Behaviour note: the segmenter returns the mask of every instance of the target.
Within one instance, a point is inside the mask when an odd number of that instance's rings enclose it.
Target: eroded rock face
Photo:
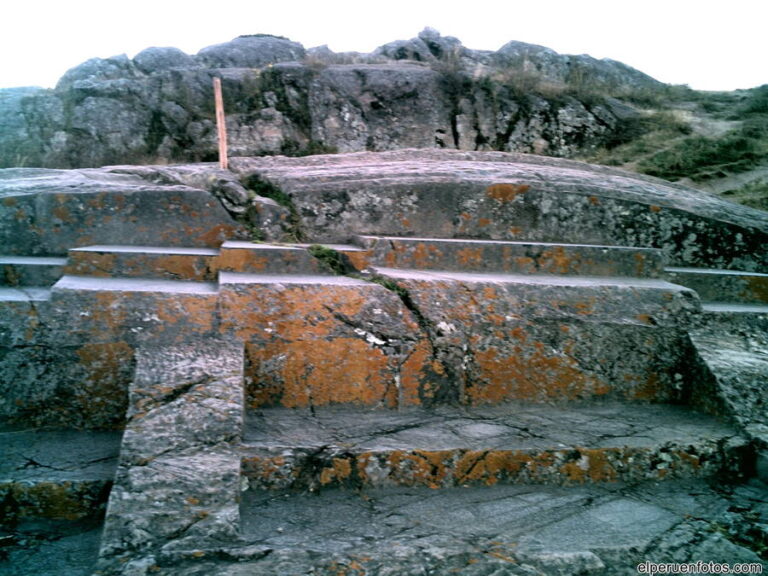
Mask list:
[[[562,56],[546,48],[513,42],[494,53],[464,48],[458,40],[427,29],[414,39],[387,44],[371,54],[335,54],[324,48],[307,52],[300,44],[271,35],[243,36],[189,56],[176,48],[147,48],[131,59],[124,55],[92,59],[66,72],[54,90],[18,89],[0,90],[0,136],[0,166],[89,167],[129,162],[135,164],[209,161],[217,156],[212,80],[215,75],[223,79],[231,155],[238,156],[284,153],[294,155],[323,151],[391,150],[405,147],[519,151],[565,157],[609,141],[627,119],[627,107],[617,106],[617,100],[574,97],[583,86],[606,88],[615,93],[659,89],[662,85],[644,74],[613,61],[599,61],[583,56]],[[544,97],[531,90],[532,79],[578,89]]]

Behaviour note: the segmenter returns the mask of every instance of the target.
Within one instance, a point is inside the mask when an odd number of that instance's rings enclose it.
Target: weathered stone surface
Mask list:
[[[661,253],[654,249],[611,246],[477,240],[447,240],[441,239],[359,236],[354,239],[364,249],[355,249],[350,257],[353,266],[360,270],[374,266],[472,272],[505,272],[509,273],[602,276],[657,277],[662,274],[663,260]]]
[[[241,437],[243,408],[242,345],[236,343],[207,341],[188,342],[183,345],[142,349],[139,354],[136,373],[130,392],[130,404],[115,483],[110,496],[101,548],[101,574],[129,573],[162,548],[195,550],[217,541],[230,540],[237,537],[239,486],[239,459],[234,447]]]
[[[110,243],[157,246],[217,246],[225,240],[237,235],[239,227],[216,200],[207,191],[179,185],[154,186],[138,176],[105,171],[1,170],[0,175],[0,238],[7,253],[26,256],[64,255],[72,247]]]
[[[204,48],[198,53],[198,58],[213,68],[258,68],[266,65],[284,61],[293,61],[300,60],[304,55],[304,48],[299,44],[283,38],[267,35],[256,35],[252,36],[240,36],[229,42]]]
[[[64,573],[68,576],[91,576],[95,567],[101,534],[100,522],[91,520],[75,521],[30,522],[19,525],[14,530],[2,533],[3,545],[0,549],[0,572],[5,576],[60,576]]]
[[[502,240],[602,244],[656,248],[662,250],[670,265],[723,268],[760,272],[768,271],[768,218],[765,213],[709,197],[683,187],[606,168],[568,161],[513,154],[413,150],[372,154],[364,153],[304,158],[266,158],[232,159],[232,168],[254,187],[268,181],[288,195],[300,218],[296,225],[306,237],[325,242],[347,242],[351,230],[364,235],[452,238],[480,238]]]
[[[351,403],[395,407],[420,401],[420,381],[414,376],[429,367],[419,353],[427,344],[412,314],[395,294],[376,284],[347,278],[290,276],[257,276],[231,273],[221,276],[222,329],[246,342],[248,404],[254,406],[277,403],[287,406],[319,406],[336,403]]]
[[[667,479],[740,473],[741,451],[747,450],[747,442],[726,426],[715,421],[702,421],[701,414],[670,407],[617,404],[555,408],[541,405],[508,404],[491,407],[414,409],[397,412],[347,408],[319,408],[313,411],[276,408],[259,410],[251,414],[246,430],[243,472],[252,490],[290,488],[315,491],[332,486],[355,488],[400,485],[436,488],[513,483],[552,484],[574,484]]]
[[[35,286],[39,287],[52,285],[62,274],[66,259],[53,257],[5,256],[0,256],[0,286]]]
[[[222,244],[220,255],[215,264],[219,271],[248,273],[253,274],[280,275],[290,274],[319,275],[327,274],[330,272],[322,266],[319,261],[311,256],[305,247],[267,244],[255,244],[251,242],[235,241],[229,241]]]
[[[368,490],[361,493],[329,489],[319,495],[246,491],[243,508],[245,547],[228,549],[217,559],[204,557],[195,562],[168,558],[161,560],[162,569],[169,574],[325,574],[408,575],[458,573],[472,575],[580,575],[637,574],[636,565],[643,561],[695,561],[705,556],[724,562],[753,562],[765,568],[767,563],[741,544],[716,535],[724,527],[747,527],[750,522],[745,515],[727,511],[758,502],[766,487],[755,485],[756,494],[720,492],[699,482],[683,484],[674,483],[558,488],[504,486],[439,490],[405,488]],[[764,503],[760,513],[765,517]]]
[[[747,303],[768,304],[768,274],[742,272],[729,270],[685,268],[669,267],[667,271],[668,276],[672,282],[684,285],[696,291],[703,301],[714,302]]]
[[[114,575],[309,573],[629,574],[642,559],[732,558],[752,562],[764,547],[765,489],[761,484],[726,484],[765,466],[763,340],[768,324],[765,305],[700,301],[691,289],[658,278],[665,257],[682,267],[729,267],[728,276],[760,278],[766,271],[765,215],[709,199],[699,201],[689,189],[576,163],[493,153],[407,151],[291,159],[233,159],[234,173],[211,166],[117,167],[66,174],[36,171],[33,182],[10,170],[11,198],[27,197],[38,216],[34,230],[25,230],[14,205],[2,204],[3,234],[18,257],[43,248],[23,234],[56,239],[70,255],[65,274],[53,285],[0,287],[0,420],[23,427],[114,428],[126,430],[101,544],[100,573]],[[34,545],[19,544],[23,518],[53,514],[54,506],[14,479],[0,502],[22,521],[0,543],[27,572],[53,549],[42,532]],[[49,229],[64,228],[61,209],[81,206],[113,235],[108,245],[77,246],[79,232],[45,236]],[[103,503],[103,484],[69,485],[64,513],[79,518]],[[153,210],[151,238],[175,238],[169,245],[125,241],[143,210]],[[123,199],[115,211],[76,202],[95,195]],[[421,39],[433,55],[452,45],[427,36]],[[243,243],[245,230],[270,244]],[[707,476],[718,490],[686,481]],[[262,489],[293,487],[293,495]],[[54,472],[31,464],[26,473]],[[223,221],[235,232],[223,240]],[[298,491],[313,490],[311,503]],[[67,195],[59,185],[76,184]]]
[[[730,330],[725,330],[721,327],[704,327],[691,332],[691,340],[704,364],[701,381],[709,382],[716,392],[718,399],[725,407],[726,412],[733,415],[749,436],[756,440],[764,450],[768,445],[768,389],[766,385],[768,374],[768,331],[755,329],[743,324],[733,324]]]
[[[0,463],[0,529],[12,529],[25,520],[42,519],[75,521],[87,518],[97,518],[103,513],[116,466],[121,436],[120,432],[78,432],[70,430],[26,430],[4,428],[0,433],[3,457]]]
[[[122,426],[127,404],[127,386],[132,375],[134,352],[132,347],[124,341],[85,341],[81,344],[65,343],[53,344],[47,340],[37,345],[0,348],[0,393],[0,418],[37,426],[51,426],[98,429],[114,429]]]
[[[376,273],[394,283],[418,313],[431,345],[429,353],[440,364],[442,377],[428,386],[433,400],[480,404],[509,400],[557,401],[612,396],[628,399],[671,400],[682,393],[683,378],[677,371],[684,350],[680,323],[699,306],[690,292],[673,285],[653,280],[609,278],[596,278],[412,271],[377,269]]]
[[[150,47],[139,52],[133,59],[135,66],[145,74],[149,74],[163,70],[167,70],[183,68],[192,68],[197,66],[195,59],[177,48],[169,47]]]
[[[216,280],[215,260],[219,253],[217,249],[173,247],[133,246],[109,245],[111,246],[89,246],[70,249],[68,266],[63,270],[67,275],[101,277],[123,277],[156,278],[200,282],[212,282]]]

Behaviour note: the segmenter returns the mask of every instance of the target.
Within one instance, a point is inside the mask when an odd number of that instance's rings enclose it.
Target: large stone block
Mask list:
[[[416,310],[430,339],[431,353],[446,376],[441,382],[431,382],[435,396],[453,402],[490,403],[513,399],[537,401],[569,400],[613,396],[629,399],[662,401],[676,398],[681,394],[682,378],[678,371],[685,346],[683,326],[689,315],[699,308],[691,291],[660,281],[541,276],[470,274],[377,269],[377,273],[395,284],[412,309]]]
[[[416,379],[402,377],[404,366],[410,366],[425,340],[412,314],[395,294],[376,284],[342,277],[316,276],[265,276],[223,273],[221,277],[222,330],[246,341],[248,403],[253,406],[278,403],[287,406],[309,406],[339,403],[353,403],[393,407],[418,400],[420,392],[411,388]]]
[[[70,248],[98,244],[120,244],[154,246],[195,246],[216,247],[242,230],[230,217],[216,198],[206,190],[178,185],[153,185],[137,176],[97,170],[68,171],[34,170],[4,170],[0,177],[0,240],[14,255],[33,256],[65,255]]]

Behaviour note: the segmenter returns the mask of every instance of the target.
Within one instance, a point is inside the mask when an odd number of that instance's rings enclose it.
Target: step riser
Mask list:
[[[754,304],[768,304],[768,275],[751,275],[747,273],[736,275],[731,274],[668,272],[670,281],[683,285],[697,292],[703,301]]]
[[[26,349],[0,347],[0,371],[4,379],[0,383],[0,419],[35,426],[75,427],[81,429],[117,429],[124,425],[128,385],[132,376],[134,355],[133,348],[125,342],[90,342],[77,346],[72,340],[69,347],[52,346],[48,341]]]
[[[11,263],[0,264],[0,286],[22,287],[25,286],[38,286],[43,287],[52,285],[60,278],[63,273],[64,267],[60,265],[11,264]]]
[[[460,241],[420,240],[399,238],[360,237],[358,242],[368,250],[363,254],[350,252],[345,254],[353,265],[366,267],[377,266],[392,268],[478,272],[502,272],[506,273],[605,276],[658,277],[662,275],[664,262],[661,252],[656,250],[598,246],[521,243],[503,243]]]
[[[304,248],[272,247],[244,242],[225,242],[218,254],[195,254],[175,253],[169,248],[167,254],[159,250],[151,252],[133,252],[123,249],[111,251],[107,250],[78,249],[69,251],[69,260],[64,270],[65,274],[83,276],[126,278],[149,278],[201,282],[216,282],[219,272],[235,272],[276,275],[283,274],[299,274],[320,275],[329,273]]]
[[[69,261],[64,272],[71,275],[102,277],[150,278],[204,282],[212,282],[217,279],[216,257],[207,255],[169,254],[145,254],[110,252],[70,251]]]
[[[559,402],[600,398],[620,398],[630,401],[677,401],[682,394],[673,372],[685,343],[675,335],[645,332],[624,327],[603,327],[600,336],[584,334],[588,341],[579,341],[581,327],[564,324],[552,330],[523,329],[519,340],[504,340],[482,350],[478,337],[461,356],[450,356],[450,348],[436,349],[426,340],[421,340],[409,355],[385,352],[358,338],[340,338],[328,341],[322,339],[270,344],[252,341],[247,346],[246,374],[249,407],[280,406],[295,408],[348,403],[391,408],[449,403],[471,405],[497,404],[513,400],[540,402]],[[570,334],[564,339],[561,332],[567,328]]]
[[[104,512],[112,482],[105,480],[95,481],[29,482],[0,482],[0,519],[9,524],[26,520],[36,520],[43,519],[61,521],[74,521],[97,518]]]
[[[317,260],[310,255],[308,251],[302,248],[278,247],[270,247],[242,242],[228,242],[222,245],[220,255],[216,262],[216,268],[221,271],[261,274],[304,274],[315,275],[328,273],[319,264]]]
[[[563,289],[552,295],[522,286],[510,286],[503,295],[501,286],[485,308],[477,305],[488,285],[472,287],[437,283],[436,293],[409,285],[425,314],[438,313],[425,328],[394,292],[374,284],[348,287],[325,285],[275,285],[263,284],[222,286],[222,329],[245,341],[248,406],[306,407],[346,403],[393,408],[448,403],[476,405],[521,400],[544,402],[610,397],[647,401],[675,400],[681,392],[673,372],[685,350],[683,337],[673,322],[668,326],[667,292],[650,293],[644,313],[628,318],[616,313],[627,304],[622,298],[638,299],[638,292],[595,292],[588,288]],[[537,312],[549,305],[551,309],[541,318],[534,318]],[[601,297],[607,303],[602,310],[595,310]],[[451,310],[451,315],[442,321],[441,310]],[[561,308],[553,310],[555,300]]]
[[[749,458],[740,447],[724,451],[715,441],[696,445],[667,445],[655,448],[631,448],[583,449],[575,447],[558,451],[546,450],[465,450],[420,451],[401,450],[348,454],[340,450],[306,451],[285,449],[279,456],[245,454],[242,463],[243,473],[252,489],[316,489],[341,486],[351,488],[402,486],[422,486],[432,488],[444,488],[471,485],[528,484],[568,485],[590,483],[652,481],[713,476],[729,471],[736,472],[744,467]]]

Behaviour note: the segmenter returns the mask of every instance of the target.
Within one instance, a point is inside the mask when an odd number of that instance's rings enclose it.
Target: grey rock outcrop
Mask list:
[[[496,52],[471,50],[456,39],[426,28],[417,38],[389,43],[369,54],[349,53],[335,54],[326,47],[309,50],[288,39],[266,35],[242,36],[189,55],[175,48],[147,48],[131,59],[125,55],[91,59],[64,74],[55,89],[0,89],[0,168],[17,166],[69,168],[124,164],[213,161],[217,153],[212,84],[214,75],[223,79],[231,156],[248,156],[270,154],[302,155],[326,151],[382,151],[408,147],[531,152],[564,157],[614,141],[623,124],[638,114],[631,106],[605,97],[608,93],[621,97],[638,90],[654,92],[663,89],[662,83],[617,62],[559,54],[542,47],[512,41]]]

